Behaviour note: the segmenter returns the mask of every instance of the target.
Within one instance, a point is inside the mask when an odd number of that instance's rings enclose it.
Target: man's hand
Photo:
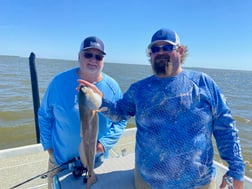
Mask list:
[[[243,189],[243,182],[235,179],[233,179],[233,189]],[[225,185],[229,185],[228,184],[226,180],[226,177],[229,177],[225,174],[222,178],[222,182],[220,186],[220,189],[223,189],[227,186]]]
[[[53,154],[53,150],[54,149],[50,148],[47,150],[49,155],[52,155]]]
[[[104,153],[105,150],[104,149],[103,145],[101,143],[97,142],[97,147],[96,152],[99,153],[99,152]]]
[[[85,86],[90,88],[96,93],[100,96],[103,97],[103,93],[93,84],[85,80],[80,79],[76,80],[79,82],[80,86],[77,88],[79,91],[79,87],[81,86]]]

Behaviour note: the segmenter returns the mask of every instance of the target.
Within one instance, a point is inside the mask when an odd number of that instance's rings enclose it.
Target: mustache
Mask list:
[[[155,58],[155,60],[166,60],[168,63],[170,60],[170,56],[166,54],[160,54],[162,55],[157,55]]]

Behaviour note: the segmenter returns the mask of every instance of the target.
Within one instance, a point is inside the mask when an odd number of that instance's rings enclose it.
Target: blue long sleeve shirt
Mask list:
[[[108,107],[108,109],[104,114],[114,120],[128,119],[131,116],[135,116],[137,130],[136,139],[135,156],[136,166],[144,180],[154,189],[161,189],[178,188],[189,189],[207,184],[215,175],[215,168],[213,162],[213,153],[212,136],[215,137],[220,156],[229,164],[229,170],[226,174],[242,181],[244,174],[244,164],[241,151],[236,123],[232,117],[230,110],[220,90],[216,84],[210,77],[203,73],[183,70],[178,76],[167,78],[159,78],[154,75],[132,84],[125,94],[122,99],[115,104],[104,98],[102,107]]]
[[[78,148],[81,141],[80,134],[80,122],[78,100],[78,92],[75,88],[80,84],[76,81],[80,77],[77,75],[78,67],[59,74],[53,79],[49,85],[47,90],[44,95],[43,100],[39,109],[38,113],[40,133],[40,137],[44,150],[51,148],[53,149],[53,153],[57,164],[59,165],[79,156]],[[124,120],[116,123],[107,118],[101,113],[99,113],[99,126],[98,141],[104,146],[105,152],[105,157],[108,156],[108,152],[118,140],[126,127],[126,121]],[[123,97],[119,86],[116,81],[109,76],[103,73],[103,79],[95,85],[113,102]]]

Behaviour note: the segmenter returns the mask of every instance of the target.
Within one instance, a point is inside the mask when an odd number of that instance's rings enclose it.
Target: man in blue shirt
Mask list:
[[[213,162],[214,151],[212,141],[214,135],[221,158],[228,163],[229,169],[224,177],[220,188],[224,188],[226,183],[224,178],[228,176],[233,178],[234,189],[242,189],[245,166],[243,161],[236,123],[232,117],[231,112],[221,91],[215,82],[207,75],[203,73],[194,71],[185,71],[181,66],[187,54],[187,47],[180,44],[180,39],[175,31],[167,29],[160,29],[153,36],[151,42],[147,48],[151,64],[154,74],[131,85],[121,99],[116,104],[110,101],[104,93],[102,107],[105,115],[116,121],[129,118],[131,116],[135,116],[137,131],[136,136],[135,159],[135,183],[136,189],[215,189],[216,185],[215,176],[216,172]],[[80,84],[89,86],[99,92],[93,85],[85,81],[80,81]]]
[[[87,38],[82,42],[78,56],[79,67],[68,70],[55,76],[51,82],[45,94],[40,108],[38,113],[41,143],[42,143],[44,150],[47,150],[49,154],[49,170],[79,156],[78,148],[81,141],[80,134],[80,121],[78,105],[78,92],[76,89],[78,79],[84,79],[94,84],[107,96],[110,101],[115,102],[122,97],[122,93],[118,84],[113,78],[102,72],[104,64],[104,57],[105,55],[103,42],[99,38],[92,36]],[[97,154],[104,154],[105,159],[108,155],[108,152],[118,140],[126,127],[126,121],[124,120],[116,123],[105,117],[103,114],[99,113],[99,128],[97,148]],[[48,187],[51,187],[52,178],[58,170],[48,175]]]

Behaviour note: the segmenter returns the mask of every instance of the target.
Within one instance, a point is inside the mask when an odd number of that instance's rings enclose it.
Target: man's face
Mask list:
[[[84,51],[82,51],[79,53],[79,57],[80,69],[84,72],[94,73],[98,73],[102,71],[103,67],[103,60],[104,56],[102,52],[96,49],[88,49]]]
[[[156,54],[153,59],[152,67],[154,72],[158,75],[162,74],[166,74],[167,67],[169,66],[170,60],[170,55],[168,53],[164,53],[162,54]]]
[[[157,76],[170,76],[180,67],[179,58],[179,54],[177,51],[177,47],[168,43],[162,42],[161,42],[154,44],[151,48],[151,63],[153,71]]]

